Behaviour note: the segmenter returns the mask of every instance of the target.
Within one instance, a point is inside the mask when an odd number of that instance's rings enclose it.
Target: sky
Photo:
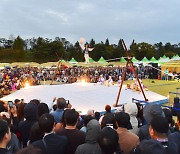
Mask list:
[[[134,40],[137,42],[145,42],[153,44],[159,42],[168,43],[166,42],[176,43],[180,43],[180,8],[179,10],[180,0],[0,0],[0,38],[9,38],[10,36],[17,37],[19,34],[23,39],[41,36],[54,39],[56,37],[65,38],[73,44],[81,38],[85,38],[86,41],[90,41],[93,38],[96,42],[105,41],[107,37],[111,44],[117,44],[119,39],[123,39],[128,45]]]

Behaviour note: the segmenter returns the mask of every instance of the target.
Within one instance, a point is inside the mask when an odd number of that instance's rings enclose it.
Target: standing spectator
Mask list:
[[[158,116],[160,117],[156,117],[152,119],[150,125],[149,129],[149,133],[152,139],[159,141],[163,146],[167,153],[168,154],[178,154],[178,146],[174,143],[169,142],[168,139],[169,124],[167,120],[163,117],[162,117]]]
[[[38,119],[38,114],[37,105],[33,103],[28,103],[24,108],[24,116],[26,120],[25,121],[21,121],[19,124],[19,130],[22,136],[23,147],[26,147],[27,145],[28,140],[30,139],[29,134],[30,136],[30,130],[33,125]]]
[[[3,120],[0,120],[0,154],[11,154],[11,152],[9,152],[6,148],[7,145],[11,138],[11,134],[10,129],[8,126],[7,122]]]
[[[97,144],[97,140],[99,136],[101,129],[99,124],[97,120],[94,119],[90,121],[89,122],[87,125],[87,130],[85,144],[79,145],[77,149],[76,150],[76,154],[99,154],[101,153],[101,149],[98,143]]]
[[[136,117],[138,112],[137,105],[134,103],[128,103],[124,105],[124,111],[129,114],[130,118],[131,126],[132,124],[132,129],[130,131],[135,134],[139,133],[138,132],[138,121]]]
[[[156,117],[160,116],[164,117],[164,114],[162,110],[160,105],[156,104],[154,104],[150,103],[152,104],[148,104],[144,107],[143,111],[143,115],[145,122],[145,124],[141,127],[139,129],[138,135],[141,142],[144,139],[149,139],[151,138],[149,134],[149,125],[152,119]]]
[[[73,109],[69,109],[67,110],[66,110],[64,114],[64,118],[66,125],[66,127],[64,128],[62,128],[55,132],[58,133],[56,134],[67,136],[68,140],[68,145],[67,145],[68,147],[66,153],[69,154],[74,154],[76,150],[77,147],[82,144],[85,143],[85,139],[86,135],[85,133],[77,129],[76,130],[77,121],[78,123],[79,113]]]
[[[57,104],[57,108],[56,111],[50,113],[54,116],[54,118],[56,123],[61,123],[62,122],[62,118],[64,111],[64,110],[66,106],[66,100],[63,98],[58,98],[56,104]]]
[[[164,70],[165,76],[165,80],[169,81],[168,80],[169,71],[167,67],[165,71]]]
[[[115,117],[118,127],[117,131],[119,138],[119,143],[120,147],[124,154],[129,154],[138,144],[139,146],[140,140],[139,142],[139,137],[133,133],[129,131],[128,131],[127,127],[128,128],[130,124],[130,117],[128,113],[122,112],[118,112],[120,113],[116,113]]]
[[[50,114],[46,113],[41,116],[38,123],[39,123],[39,126],[42,132],[46,133],[45,134],[42,140],[39,140],[32,143],[33,146],[37,148],[41,149],[43,154],[64,154],[67,147],[67,138],[64,136],[60,136],[54,133],[53,130],[55,125],[55,121],[53,116]]]
[[[104,127],[100,133],[99,135],[98,142],[101,148],[103,154],[120,154],[121,152],[120,153],[120,148],[118,142],[119,138],[117,132],[113,129],[109,127]]]

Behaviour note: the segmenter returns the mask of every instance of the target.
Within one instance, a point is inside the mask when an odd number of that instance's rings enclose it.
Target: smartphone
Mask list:
[[[12,101],[8,101],[9,107],[12,108],[13,106],[13,102]]]
[[[66,100],[66,104],[69,104],[69,100]]]

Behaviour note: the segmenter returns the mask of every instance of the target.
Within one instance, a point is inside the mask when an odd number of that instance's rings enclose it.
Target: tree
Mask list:
[[[110,44],[109,43],[109,39],[107,38],[105,42],[105,46],[109,46]]]
[[[25,46],[23,39],[20,38],[22,37],[18,36],[15,40],[13,44],[13,49],[15,50],[24,51],[24,44]]]

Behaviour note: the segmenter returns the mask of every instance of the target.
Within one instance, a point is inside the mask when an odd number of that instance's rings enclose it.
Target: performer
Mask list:
[[[88,44],[86,42],[85,47],[81,44],[85,41],[83,38],[81,38],[79,44],[82,50],[83,50],[85,61],[85,63],[89,63],[89,51],[91,51],[95,48],[88,48]]]
[[[119,86],[122,82],[122,77],[120,75],[119,78],[117,82]]]
[[[110,86],[114,84],[113,81],[112,77],[110,75],[107,81],[106,79],[105,85],[108,86]]]
[[[102,86],[104,84],[105,80],[103,76],[104,75],[100,75],[100,76],[97,83],[100,83]]]

